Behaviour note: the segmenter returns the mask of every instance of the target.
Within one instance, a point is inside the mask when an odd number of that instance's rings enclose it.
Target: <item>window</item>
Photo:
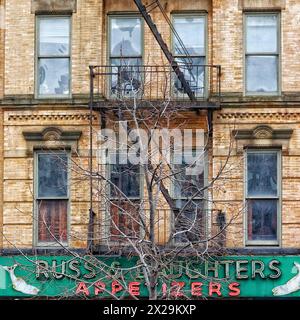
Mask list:
[[[66,97],[70,95],[70,21],[70,17],[42,17],[42,16],[37,18],[37,95],[39,98],[48,97]]]
[[[119,164],[119,159],[117,156],[117,164],[113,165],[110,165],[110,217],[112,222],[110,227],[111,241],[121,242],[125,240],[125,236],[136,238],[139,234],[140,230],[139,219],[140,221],[139,211],[141,192],[141,178],[140,167],[139,165],[125,164]]]
[[[188,161],[191,165],[186,164],[186,158],[183,158],[182,164],[173,165],[173,170],[175,174],[173,181],[173,197],[175,200],[175,204],[178,211],[174,218],[175,232],[176,234],[174,240],[176,243],[197,242],[205,237],[205,220],[204,191],[203,191],[205,180],[204,173],[204,154],[198,150],[197,154],[201,154],[197,161],[197,165],[194,165],[192,161]],[[195,150],[192,151],[195,157]]]
[[[176,37],[173,32],[173,39],[172,43],[173,49],[173,54],[176,60],[179,64],[189,85],[195,96],[200,97],[205,95],[205,71],[206,55],[206,17],[199,15],[173,15],[173,25],[179,37]],[[175,95],[180,95],[184,94],[184,90],[179,80],[177,78],[174,85],[175,87]],[[183,42],[184,48],[182,45]]]
[[[111,92],[109,93],[112,95],[130,96],[137,93],[141,86],[141,76],[140,67],[142,64],[142,26],[141,19],[137,17],[112,17],[109,19],[110,33],[109,45],[110,63],[112,67],[112,72],[110,88]]]
[[[247,232],[246,243],[256,245],[274,245],[278,244],[279,232],[279,227],[280,189],[280,151],[262,150],[249,150],[247,153],[246,163],[247,162],[246,194],[247,222]]]
[[[56,153],[36,152],[36,164],[35,201],[37,216],[37,243],[41,245],[54,244],[58,244],[56,239],[62,243],[67,243],[68,238],[67,235],[68,209],[69,199],[68,176],[68,154],[64,153]]]
[[[246,85],[246,94],[276,94],[279,90],[279,52],[280,48],[279,33],[279,14],[247,14],[245,19],[246,31],[245,47]]]

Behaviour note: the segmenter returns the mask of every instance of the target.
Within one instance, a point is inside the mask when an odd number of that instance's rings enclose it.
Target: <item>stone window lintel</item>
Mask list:
[[[48,127],[41,131],[29,132],[30,131],[23,132],[23,136],[27,143],[27,154],[33,154],[35,149],[70,149],[74,154],[78,152],[78,141],[82,135],[82,131],[64,131],[56,127]]]

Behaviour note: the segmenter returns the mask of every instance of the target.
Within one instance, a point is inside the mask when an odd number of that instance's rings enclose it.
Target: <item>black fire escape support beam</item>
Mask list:
[[[183,72],[181,71],[179,66],[177,62],[175,60],[173,56],[158,30],[151,17],[147,11],[146,7],[143,5],[141,0],[133,0],[143,17],[161,48],[174,71],[182,85],[186,93],[189,97],[192,102],[196,101],[196,98],[184,76]]]
[[[211,139],[213,135],[213,110],[209,109],[207,111],[208,126],[208,130],[209,136]]]
[[[89,189],[90,194],[90,198],[89,221],[88,228],[87,243],[87,248],[88,252],[93,250],[94,240],[94,226],[95,214],[93,210],[93,119],[94,97],[94,76],[95,78],[94,70],[92,66],[89,66],[90,74],[90,91],[89,114],[89,144],[90,142],[89,149],[90,147],[89,154],[89,167],[90,191]]]

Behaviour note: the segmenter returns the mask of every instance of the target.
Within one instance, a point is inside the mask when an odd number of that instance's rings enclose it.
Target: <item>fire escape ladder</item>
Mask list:
[[[162,37],[160,33],[157,28],[157,27],[149,13],[158,6],[170,26],[182,49],[188,57],[188,53],[183,44],[182,41],[177,33],[170,20],[164,11],[163,8],[158,0],[152,2],[146,7],[143,5],[142,0],[133,0],[143,17],[161,48],[165,55],[172,68],[177,76],[184,90],[189,97],[192,102],[196,101],[195,95],[191,89],[189,84],[179,66]],[[189,69],[192,65],[191,59],[188,64],[190,64]]]

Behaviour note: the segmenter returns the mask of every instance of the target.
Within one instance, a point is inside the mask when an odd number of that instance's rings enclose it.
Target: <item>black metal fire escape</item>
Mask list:
[[[162,6],[158,0],[153,1],[149,5],[145,6],[143,5],[142,0],[133,0],[143,17],[161,48],[165,55],[172,68],[180,81],[185,92],[189,97],[191,101],[196,101],[195,96],[189,85],[189,84],[185,78],[183,73],[180,69],[180,67],[173,56],[158,30],[150,14],[150,12],[156,8],[159,8],[165,18],[167,23],[171,26],[172,31],[179,42],[182,48],[185,52],[188,57],[188,53],[183,44],[181,40],[168,17],[167,16]]]
[[[207,109],[208,124],[210,137],[212,134],[212,114],[214,109],[218,109],[220,107],[221,91],[221,85],[220,81],[221,73],[221,66],[214,65],[210,65],[203,66],[217,70],[217,98],[219,102],[215,103],[200,101],[191,88],[190,82],[185,78],[183,70],[188,73],[190,78],[194,81],[193,67],[193,62],[188,51],[185,47],[175,28],[169,18],[159,0],[155,0],[145,6],[142,0],[133,0],[139,11],[147,24],[160,47],[169,63],[171,68],[181,84],[183,93],[186,94],[194,105],[200,103],[197,107],[197,112],[201,109]],[[93,251],[93,231],[95,215],[93,208],[93,191],[92,187],[93,179],[93,170],[92,166],[93,152],[93,140],[92,136],[93,114],[95,110],[100,111],[101,115],[101,128],[105,128],[105,106],[100,106],[100,102],[94,100],[96,96],[94,92],[95,78],[101,76],[105,76],[112,77],[112,75],[120,77],[121,72],[116,74],[112,70],[111,66],[90,66],[90,123],[90,159],[89,163],[90,179],[90,202],[88,240],[88,249]],[[165,20],[177,41],[179,47],[177,48],[185,57],[186,61],[183,65],[178,63],[165,42],[150,14],[156,7],[160,10]],[[164,72],[167,70],[164,65],[160,70],[157,66],[149,66],[146,68],[139,67],[138,72]],[[106,106],[109,100],[103,100]],[[97,93],[99,96],[99,91]]]

